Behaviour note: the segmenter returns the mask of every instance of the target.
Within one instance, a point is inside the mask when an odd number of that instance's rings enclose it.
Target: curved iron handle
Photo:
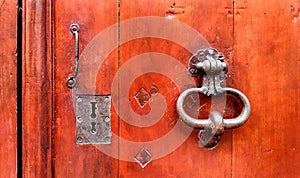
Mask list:
[[[251,109],[249,100],[242,92],[236,89],[230,88],[223,88],[222,84],[225,79],[225,74],[227,71],[227,65],[224,61],[224,55],[215,49],[211,48],[207,48],[198,50],[197,53],[192,56],[189,61],[189,74],[194,77],[197,77],[201,74],[205,74],[203,76],[203,84],[201,88],[193,88],[185,90],[179,97],[176,104],[176,108],[179,116],[183,122],[190,126],[195,128],[200,129],[199,136],[199,145],[203,147],[213,149],[219,142],[224,129],[230,129],[239,127],[244,124],[247,120],[250,114]],[[190,94],[196,92],[204,94],[208,96],[212,95],[216,95],[220,93],[229,92],[233,94],[238,96],[243,103],[244,107],[242,111],[238,117],[229,119],[223,119],[222,115],[218,112],[214,111],[211,112],[209,118],[205,120],[200,120],[193,118],[187,114],[184,110],[183,106],[185,98]]]
[[[192,88],[184,91],[179,97],[176,104],[176,108],[179,115],[182,120],[183,121],[188,125],[195,128],[199,129],[203,129],[211,126],[212,122],[212,121],[208,119],[206,120],[201,120],[193,118],[187,114],[184,110],[183,106],[184,100],[189,94],[197,92],[205,94],[205,93],[203,88]],[[245,123],[249,117],[251,108],[250,103],[248,99],[243,93],[236,89],[230,88],[223,88],[225,92],[229,92],[236,95],[240,98],[243,103],[244,107],[242,111],[238,117],[237,118],[225,119],[223,120],[224,124],[224,129],[231,129],[239,127]]]
[[[78,74],[78,68],[79,52],[79,33],[78,35],[79,29],[79,25],[77,24],[71,24],[70,26],[70,30],[73,34],[75,37],[75,66],[74,75],[68,78],[66,83],[69,89],[70,88],[74,88],[76,84],[76,78]]]

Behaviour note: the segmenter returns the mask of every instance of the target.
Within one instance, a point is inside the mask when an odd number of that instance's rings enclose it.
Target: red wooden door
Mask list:
[[[195,1],[181,2],[141,1],[120,1],[119,6],[115,1],[99,2],[86,1],[70,5],[56,1],[55,6],[55,57],[55,130],[54,134],[55,150],[54,170],[57,177],[88,177],[95,176],[118,177],[151,177],[155,176],[186,177],[196,177],[200,174],[208,177],[218,166],[221,171],[213,174],[217,176],[230,175],[231,161],[231,143],[231,137],[230,133],[224,135],[223,142],[217,149],[212,152],[204,149],[200,151],[197,145],[197,133],[193,132],[190,137],[188,132],[193,130],[181,128],[175,108],[178,95],[184,90],[197,84],[187,73],[187,62],[192,52],[196,52],[199,48],[209,46],[208,42],[193,34],[197,30],[218,48],[226,53],[228,59],[232,46],[233,17],[227,15],[227,11],[224,7],[232,9],[232,2],[221,1],[212,3]],[[113,137],[111,145],[76,145],[75,139],[76,123],[74,109],[74,94],[112,95],[112,108],[111,121]],[[70,89],[66,87],[66,80],[74,70],[73,66],[74,38],[69,29],[70,23],[78,23],[80,27],[79,35],[81,56],[79,60],[79,71],[76,89]],[[147,148],[153,159],[144,169],[133,159],[142,148]],[[75,9],[79,6],[87,11],[83,13]],[[149,95],[152,91],[151,102],[147,104]],[[206,164],[209,159],[216,160]],[[100,59],[104,62],[99,67]],[[102,33],[107,33],[102,39]],[[161,108],[166,109],[161,113]]]
[[[47,139],[28,135],[33,131],[25,130],[24,144],[29,145],[33,138],[38,141],[42,151],[38,152],[39,157],[34,158],[34,144],[25,149],[24,169],[27,176],[80,177],[258,177],[299,177],[300,161],[299,151],[300,145],[299,136],[296,132],[299,127],[299,47],[299,2],[278,0],[273,2],[231,0],[203,1],[131,1],[127,0],[115,1],[78,1],[72,2],[60,0],[51,3],[40,3],[43,14],[50,14],[43,30],[47,31],[47,50],[42,57],[50,60],[38,63],[39,59],[34,56],[37,72],[45,85],[37,85],[36,91],[47,93],[42,105],[50,108],[39,108],[37,103],[25,109],[25,128],[37,126]],[[251,115],[248,122],[239,129],[225,131],[218,146],[213,151],[198,147],[197,130],[189,129],[178,118],[175,105],[178,97],[185,89],[202,85],[199,80],[188,76],[188,60],[198,49],[211,46],[224,53],[229,68],[226,85],[240,90],[248,96],[252,107]],[[93,112],[99,108],[96,97],[105,96],[111,103],[107,117],[112,136],[103,141],[108,144],[79,144],[86,141],[79,137],[75,127],[82,122],[78,115],[84,106],[89,105],[93,109],[82,112]],[[197,95],[190,98],[186,109],[200,119],[206,119],[214,102],[207,97]],[[79,25],[79,68],[75,88],[68,88],[66,84],[67,79],[74,74],[75,69],[74,65],[75,37],[68,28],[75,23]],[[242,107],[236,98],[228,96],[224,116],[225,118],[236,117],[240,112]],[[41,111],[45,119],[37,119],[49,127],[43,128],[43,124],[30,122],[29,116],[37,113],[29,113],[30,108]],[[143,169],[136,160],[145,155],[145,160],[153,158]],[[31,103],[29,90],[25,90],[24,104]],[[30,72],[31,65],[29,51],[24,63]],[[51,151],[44,151],[43,145],[50,145]],[[98,125],[90,124],[91,130],[98,130]],[[53,82],[46,83],[42,73],[47,73],[46,78]],[[30,84],[36,82],[26,72]],[[32,38],[32,34],[27,32],[26,37]],[[27,26],[33,28],[28,20]],[[28,7],[34,3],[27,2]],[[27,12],[31,17],[35,16]]]

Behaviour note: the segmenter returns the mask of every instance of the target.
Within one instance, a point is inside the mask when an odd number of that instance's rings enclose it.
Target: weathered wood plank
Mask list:
[[[69,28],[72,23],[76,23],[80,26],[79,37],[79,50],[81,55],[91,41],[101,32],[106,28],[118,22],[118,6],[117,1],[98,1],[94,0],[88,1],[74,1],[71,3],[67,0],[59,0],[54,3],[55,9],[55,66],[54,70],[55,74],[55,86],[54,90],[55,96],[54,138],[55,142],[54,152],[55,156],[54,166],[55,172],[55,177],[68,177],[72,178],[91,177],[118,177],[118,160],[111,157],[101,152],[96,145],[91,144],[85,145],[80,145],[76,144],[76,132],[75,101],[74,94],[91,94],[106,95],[111,94],[111,87],[112,79],[116,73],[118,65],[117,50],[118,42],[111,39],[118,36],[117,30],[104,40],[94,46],[94,51],[89,51],[85,58],[80,58],[79,73],[77,80],[77,91],[70,89],[66,86],[66,79],[74,74],[74,57],[75,39]],[[108,46],[106,42],[115,45],[115,49],[110,56],[106,58],[104,63],[99,72],[91,73],[94,66],[96,66],[97,58],[92,56]],[[118,116],[112,112],[111,122],[112,124],[112,132],[118,135]],[[91,78],[82,78],[82,72],[90,74],[98,79],[94,83],[90,83]],[[118,156],[118,141],[107,147],[114,146]]]
[[[297,131],[300,129],[299,118],[299,78],[300,42],[299,33],[300,35],[299,1],[294,0],[290,1],[281,0],[269,1],[261,1],[257,0],[251,1],[235,0],[234,45],[234,63],[235,69],[234,82],[236,87],[244,92],[249,98],[252,105],[252,112],[248,122],[242,128],[234,130],[233,141],[233,177],[300,177],[300,136]]]
[[[0,133],[1,140],[0,145],[0,177],[10,177],[12,178],[17,176],[17,127],[16,129],[17,121],[16,105],[17,89],[17,59],[16,55],[17,51],[17,12],[16,7],[17,1],[9,1],[1,0],[0,3],[0,47],[0,111],[0,122],[1,126]]]
[[[25,1],[23,3],[23,20],[22,71],[22,88],[23,92],[22,97],[23,140],[22,152],[23,156],[23,177],[51,177],[51,132],[52,110],[52,58],[51,54],[52,44],[51,33],[52,25],[51,21],[52,15],[52,5],[51,1]]]
[[[136,154],[144,145],[152,153],[154,158],[160,153],[156,150],[158,146],[163,150],[172,146],[167,143],[163,144],[147,144],[146,141],[154,141],[162,139],[162,137],[171,132],[177,122],[179,122],[175,104],[179,95],[184,90],[180,90],[178,86],[189,83],[183,79],[175,79],[170,76],[174,74],[186,76],[189,81],[187,66],[188,60],[192,54],[179,43],[175,43],[167,39],[159,39],[159,37],[150,38],[136,39],[120,46],[120,69],[131,63],[132,58],[142,54],[153,52],[160,53],[173,57],[178,63],[172,66],[168,63],[166,57],[162,58],[160,64],[152,65],[152,70],[160,69],[164,66],[169,66],[159,73],[155,72],[147,73],[145,69],[155,61],[155,57],[151,58],[149,63],[143,63],[142,60],[147,60],[147,55],[143,58],[139,58],[140,63],[131,67],[127,74],[141,74],[130,84],[128,80],[124,80],[126,74],[119,81],[123,83],[130,85],[130,91],[119,91],[124,93],[127,92],[127,98],[120,98],[120,105],[126,105],[129,101],[132,109],[139,117],[130,117],[126,118],[121,116],[120,123],[121,137],[136,143],[140,142],[140,148],[135,147],[131,147],[121,141],[120,146],[120,152],[121,158],[131,151],[131,162],[120,161],[120,173],[121,177],[231,177],[231,133],[227,131],[224,135],[219,146],[213,151],[206,150],[198,147],[197,137],[198,131],[195,129],[183,144],[160,159],[155,159],[143,169],[133,160],[134,154],[134,150]],[[211,46],[226,54],[226,58],[230,58],[229,54],[232,49],[233,18],[232,13],[227,11],[232,8],[232,1],[201,1],[197,0],[187,1],[175,1],[143,0],[121,0],[121,8],[120,12],[121,22],[121,39],[134,33],[140,33],[146,36],[150,32],[159,29],[162,34],[166,34],[171,38],[174,34],[178,34],[178,39],[183,39],[188,40],[189,33],[184,33],[180,25],[177,30],[167,31],[169,26],[163,24],[159,22],[151,24],[147,30],[132,30],[132,32],[122,28],[122,21],[134,18],[149,16],[158,16],[170,21],[175,20],[186,24],[204,36]],[[152,85],[156,85],[159,94],[166,99],[167,108],[161,117],[158,115],[153,115],[159,118],[142,118],[143,115],[158,112],[150,107],[161,106],[161,103],[154,102],[159,98],[153,96],[151,101],[143,107],[140,106],[134,97],[143,87],[148,92]],[[158,119],[159,121],[153,125],[148,127],[140,127],[129,122],[142,121],[147,122],[152,119]],[[211,104],[203,102],[204,110],[209,112]],[[206,111],[203,115],[202,107],[199,117],[204,118],[209,115]],[[139,29],[139,25],[133,26],[128,29]],[[199,105],[192,108],[198,113]],[[193,52],[196,52],[198,46],[195,45]],[[187,85],[182,88],[186,89],[192,86]],[[183,65],[185,69],[181,69],[179,64]],[[174,141],[179,138],[170,138]]]

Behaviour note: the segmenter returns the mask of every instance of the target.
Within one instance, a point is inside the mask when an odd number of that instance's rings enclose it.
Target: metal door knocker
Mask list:
[[[227,65],[224,61],[224,55],[215,49],[211,48],[201,49],[189,59],[189,74],[194,77],[198,77],[203,72],[203,83],[201,88],[191,88],[184,91],[179,97],[176,106],[177,111],[182,121],[191,127],[195,128],[200,129],[199,136],[199,145],[206,148],[212,149],[216,147],[219,142],[224,129],[231,129],[239,127],[244,124],[247,120],[249,116],[250,112],[250,103],[247,97],[243,93],[238,90],[231,88],[223,88],[221,85],[225,78],[225,74],[227,70]],[[193,118],[186,113],[183,107],[185,98],[193,93],[200,93],[205,94],[208,96],[213,95],[217,95],[224,92],[233,94],[239,98],[242,102],[244,106],[243,110],[238,117],[230,119],[223,119],[221,113],[214,111],[211,112],[208,119],[204,120],[201,120]]]

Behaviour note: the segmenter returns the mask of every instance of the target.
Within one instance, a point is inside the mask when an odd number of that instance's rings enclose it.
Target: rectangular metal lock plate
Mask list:
[[[76,144],[111,144],[111,139],[112,135],[111,130],[111,96],[91,95],[76,95]]]

